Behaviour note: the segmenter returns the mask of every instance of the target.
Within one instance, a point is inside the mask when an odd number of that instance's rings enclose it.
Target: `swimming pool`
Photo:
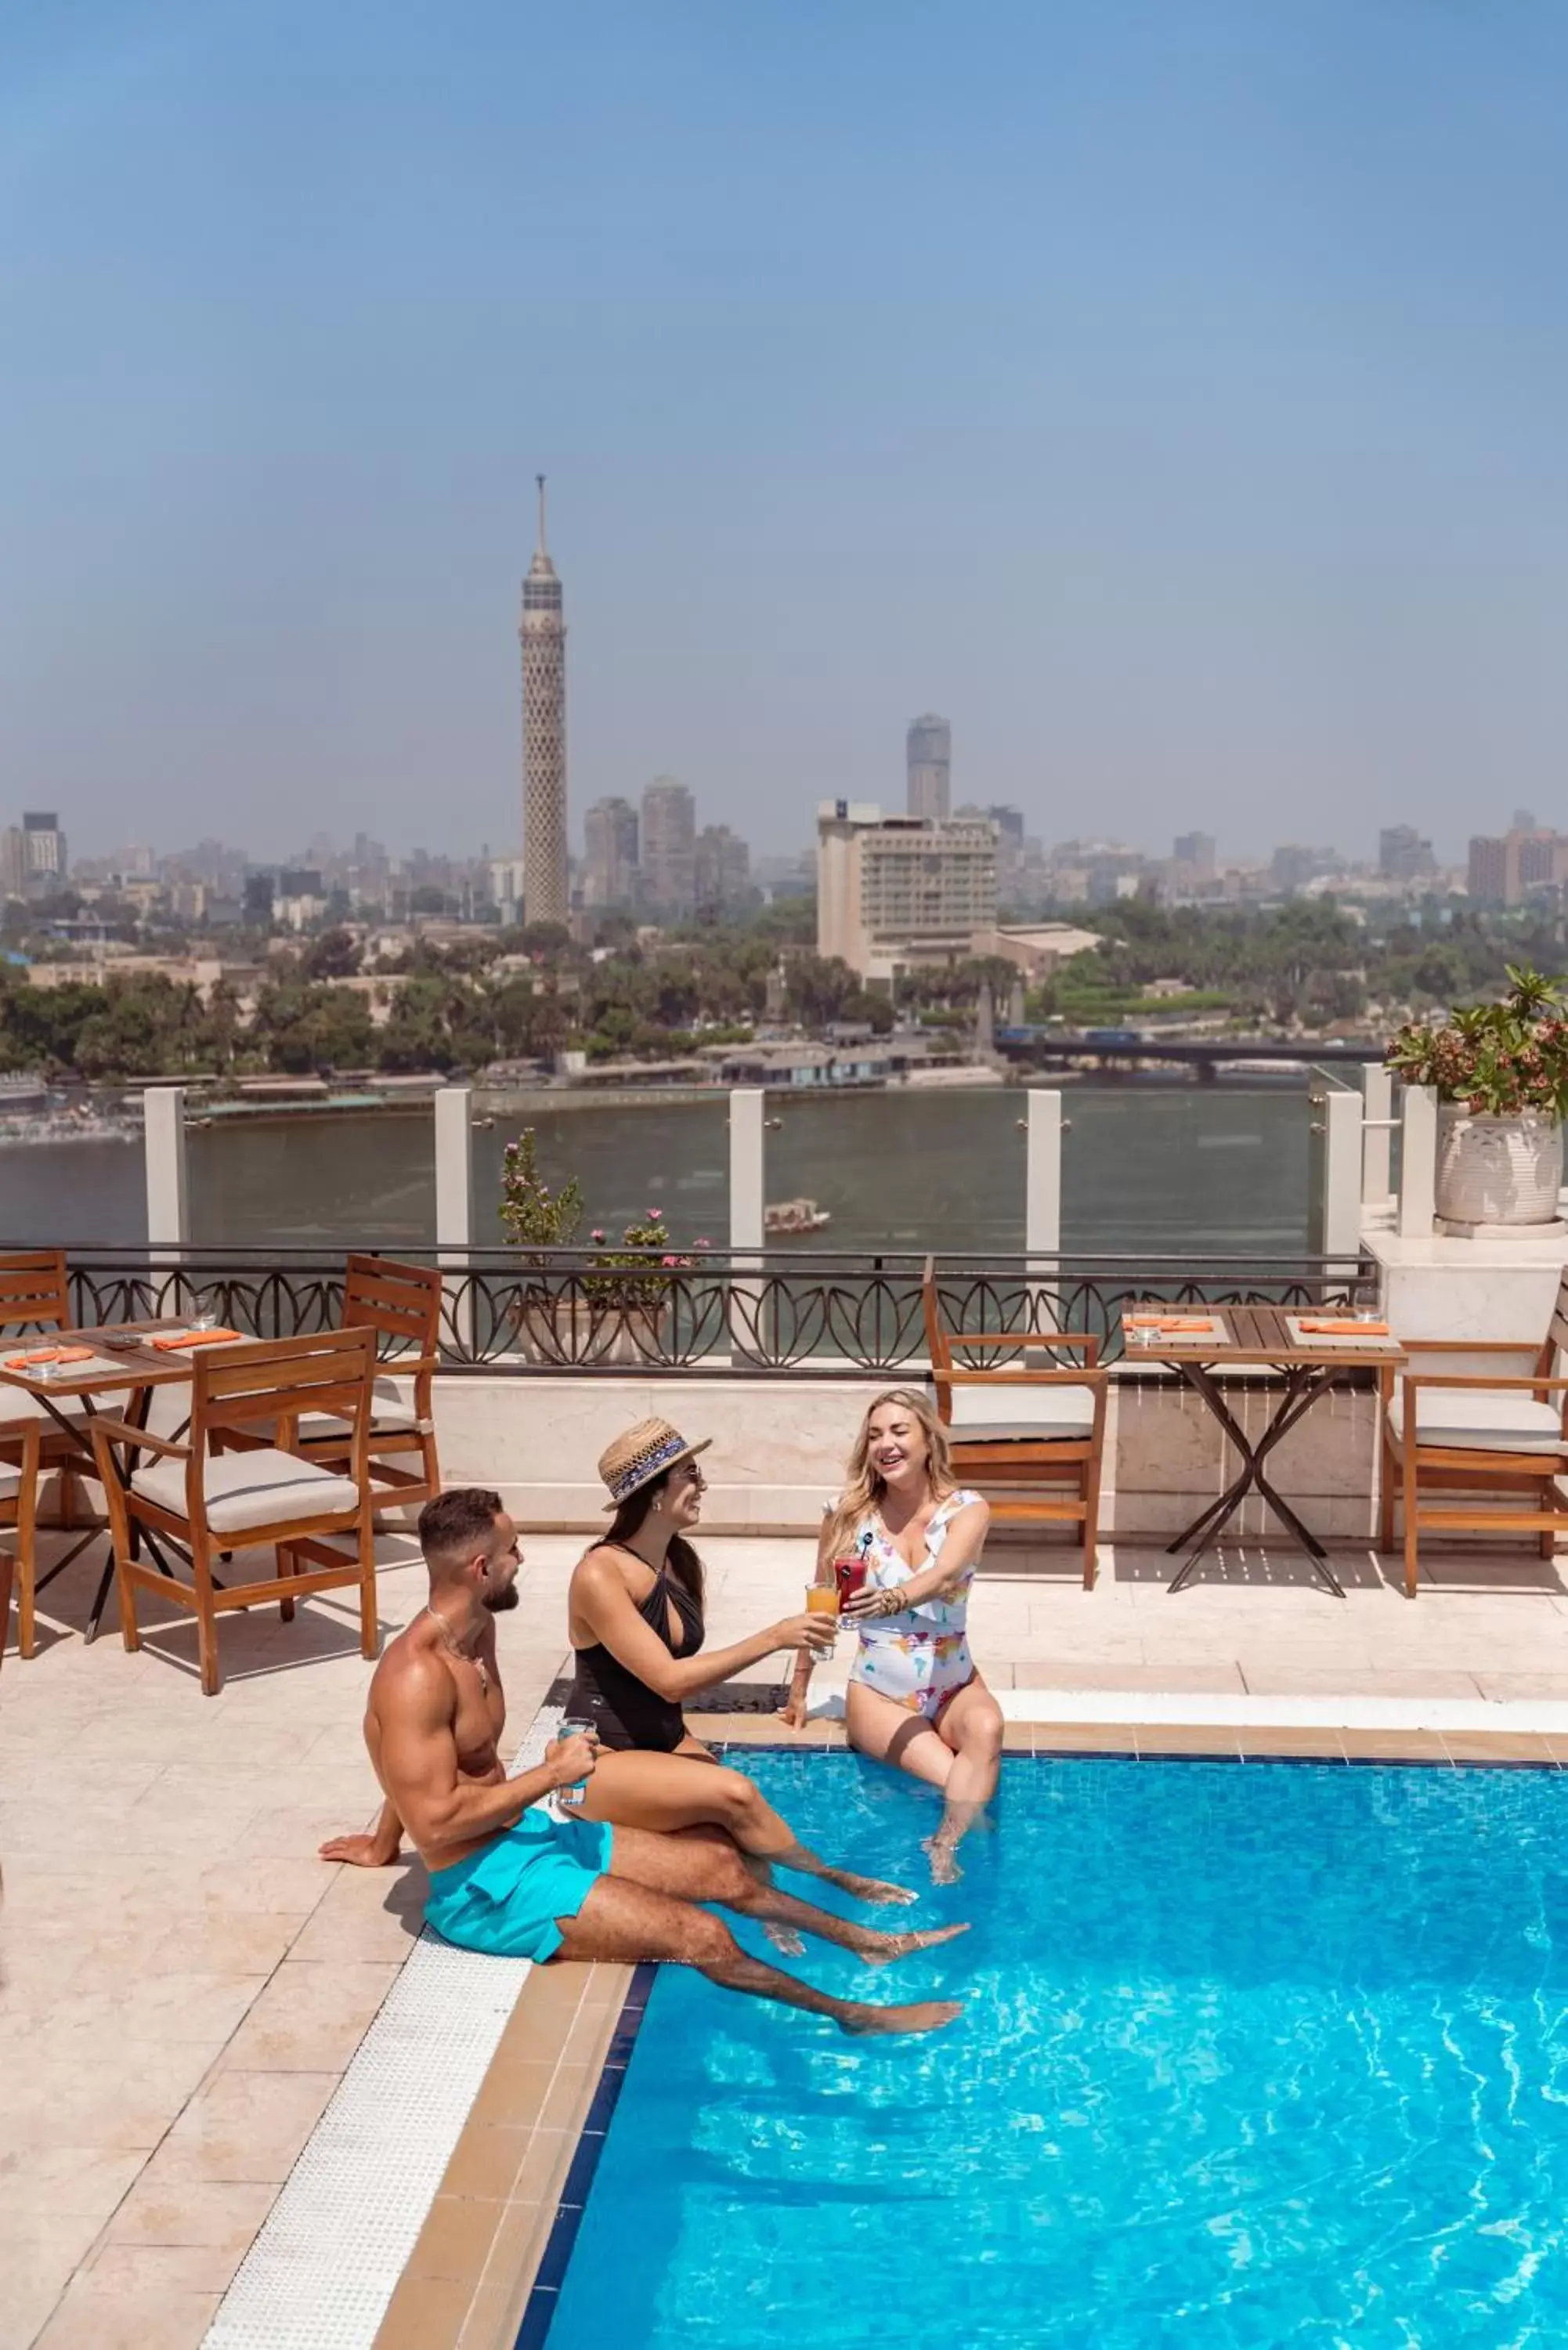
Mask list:
[[[1341,2343],[1363,2350],[1559,2345],[1568,2338],[1568,1778],[1551,1772],[1093,1759],[1009,1761],[993,1835],[970,1839],[964,1884],[922,1899],[920,1921],[970,1916],[969,1938],[878,1975],[816,1945],[804,1964],[814,1981],[881,2000],[946,1991],[968,1998],[963,2021],[927,2041],[847,2041],[829,2025],[731,1996],[674,1969],[658,1974],[564,2268],[569,2218],[523,2335],[553,2350],[774,2350],[783,2338],[826,2350],[934,2341],[956,2350],[1146,2349],[1177,2335],[1200,2349]],[[806,1838],[858,1867],[890,1873],[931,1822],[931,1797],[845,1754],[756,1753],[747,1764]]]

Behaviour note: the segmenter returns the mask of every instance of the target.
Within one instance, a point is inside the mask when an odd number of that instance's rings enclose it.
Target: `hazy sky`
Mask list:
[[[553,548],[566,588],[573,840],[587,802],[670,770],[763,848],[805,845],[819,795],[902,801],[905,722],[932,707],[954,723],[955,799],[1016,801],[1045,839],[1110,832],[1155,847],[1196,825],[1236,854],[1297,838],[1367,851],[1380,822],[1419,821],[1447,854],[1522,804],[1568,826],[1567,10],[1556,0],[36,0],[0,12],[0,808],[57,805],[77,849],[218,834],[279,856],[317,830],[497,852],[520,837],[516,589],[532,546],[532,474],[551,474]]]

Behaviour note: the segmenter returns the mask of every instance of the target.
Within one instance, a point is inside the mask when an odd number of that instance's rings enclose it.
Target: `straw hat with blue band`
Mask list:
[[[644,1486],[662,1477],[680,1462],[695,1457],[709,1448],[711,1438],[690,1443],[670,1422],[658,1417],[640,1421],[612,1442],[598,1459],[598,1471],[612,1498],[607,1506],[614,1510]]]

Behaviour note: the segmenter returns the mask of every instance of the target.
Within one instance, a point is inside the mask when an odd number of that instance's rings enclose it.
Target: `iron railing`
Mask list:
[[[408,1251],[445,1274],[441,1343],[444,1371],[613,1374],[631,1368],[720,1376],[772,1375],[798,1368],[824,1377],[902,1372],[928,1360],[921,1294],[923,1254],[825,1253],[775,1247],[753,1253],[712,1251],[671,1263],[659,1251],[618,1253],[613,1269],[592,1249]],[[1141,1299],[1184,1305],[1268,1303],[1315,1308],[1347,1306],[1375,1295],[1375,1266],[1368,1256],[1158,1257],[1067,1254],[938,1257],[938,1288],[948,1328],[1017,1332],[1020,1348],[1064,1330],[1094,1332],[1108,1362],[1121,1355],[1121,1313]],[[345,1261],[336,1251],[75,1249],[69,1254],[74,1313],[80,1326],[189,1314],[202,1300],[224,1325],[264,1338],[334,1327],[341,1313]],[[1007,1349],[989,1348],[981,1359],[995,1367],[1012,1359]]]

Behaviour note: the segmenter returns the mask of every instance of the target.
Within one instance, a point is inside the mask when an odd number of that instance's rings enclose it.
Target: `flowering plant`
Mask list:
[[[670,1284],[665,1275],[671,1272],[691,1269],[710,1244],[704,1237],[694,1243],[696,1254],[673,1251],[660,1208],[649,1207],[642,1221],[625,1224],[618,1246],[603,1247],[607,1238],[604,1228],[595,1227],[588,1237],[597,1245],[589,1262],[595,1269],[584,1280],[587,1293],[595,1302],[620,1308],[656,1306],[668,1297]]]
[[[1530,969],[1508,966],[1509,993],[1499,1002],[1453,1012],[1441,1028],[1414,1022],[1398,1030],[1387,1047],[1386,1064],[1410,1083],[1433,1087],[1443,1102],[1461,1104],[1472,1115],[1516,1116],[1532,1110],[1560,1121],[1568,1112],[1568,1019],[1562,993],[1556,984]]]
[[[543,1180],[537,1165],[535,1130],[526,1128],[514,1141],[508,1142],[504,1149],[500,1219],[512,1245],[537,1249],[569,1244],[576,1235],[584,1211],[580,1181],[574,1176],[555,1191]]]

